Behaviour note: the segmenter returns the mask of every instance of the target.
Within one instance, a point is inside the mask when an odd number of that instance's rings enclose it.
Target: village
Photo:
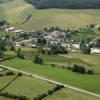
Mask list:
[[[51,27],[50,29],[44,28],[43,30],[39,30],[35,31],[25,32],[26,31],[19,29],[14,28],[16,27],[9,27],[6,25],[5,25],[2,27],[3,31],[8,32],[15,35],[19,35],[18,36],[16,39],[13,39],[10,37],[9,36],[5,38],[6,37],[2,37],[2,39],[6,39],[5,42],[10,45],[11,44],[12,44],[17,47],[21,47],[19,46],[23,45],[29,48],[31,47],[32,48],[36,48],[38,47],[37,42],[39,38],[45,39],[46,41],[46,47],[45,45],[44,49],[50,49],[48,45],[52,44],[56,44],[56,45],[60,44],[60,46],[61,46],[68,50],[68,51],[75,52],[81,52],[80,50],[80,46],[81,42],[75,41],[69,37],[71,37],[71,31],[67,30],[68,31],[63,30],[58,27]],[[94,47],[96,46],[92,47],[91,48],[91,54],[100,54],[100,48],[98,47]],[[86,46],[88,46],[94,43],[94,44],[97,42],[94,42],[99,40],[99,38],[97,39],[93,39],[93,40],[86,43],[85,42]],[[99,29],[100,27],[100,25],[95,25],[94,27],[95,29]]]

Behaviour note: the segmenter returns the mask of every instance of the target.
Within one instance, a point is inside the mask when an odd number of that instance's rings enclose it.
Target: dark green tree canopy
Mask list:
[[[32,4],[33,5],[37,8],[43,9],[44,8],[73,8],[71,9],[78,8],[100,8],[100,0],[26,0],[27,2]]]

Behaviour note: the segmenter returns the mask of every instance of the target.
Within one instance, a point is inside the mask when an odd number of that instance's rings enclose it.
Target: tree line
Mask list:
[[[37,8],[41,9],[52,8],[72,8],[70,9],[79,8],[100,8],[100,1],[98,0],[26,0],[27,2],[32,4],[33,5]]]

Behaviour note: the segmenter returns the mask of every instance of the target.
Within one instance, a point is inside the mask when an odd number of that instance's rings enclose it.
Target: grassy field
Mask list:
[[[44,61],[44,63],[49,64],[54,64],[67,67],[68,66],[73,66],[75,64],[81,65],[85,67],[87,69],[92,69],[96,72],[94,73],[100,73],[100,61],[99,57],[100,57],[99,55],[88,55],[81,53],[70,53],[66,55],[50,55],[52,56],[44,55],[40,54],[40,57],[42,57]],[[36,54],[38,54],[37,49],[30,48],[26,48],[22,47],[22,49],[21,49],[23,54],[28,57],[32,59],[33,59]],[[33,55],[32,53],[33,50]]]
[[[96,54],[92,55],[89,55],[81,53],[70,53],[67,55],[60,55],[67,58],[67,59],[71,58],[69,59],[79,59],[80,61],[81,63],[83,61],[83,65],[82,63],[79,64],[86,66],[85,67],[89,69],[93,69],[96,71],[94,72],[100,73],[100,55],[94,55]],[[77,61],[76,63],[78,64]],[[70,64],[71,64],[71,63],[70,62]]]
[[[7,92],[11,94],[21,95],[26,96],[31,100],[34,100],[32,99],[40,94],[45,93],[47,94],[47,91],[53,89],[54,85],[55,86],[54,84],[50,84],[44,81],[36,79],[37,78],[26,77],[28,76],[24,76],[17,78],[15,81],[2,91],[3,92]],[[65,99],[72,100],[81,100],[79,99],[84,100],[98,100],[100,99],[93,96],[88,95],[77,92],[74,91],[66,88],[63,89],[59,90],[59,91],[54,93],[54,94],[45,98],[45,100],[67,100]],[[4,86],[2,85],[1,84],[7,85],[6,84],[9,82],[10,82],[11,78],[13,78],[13,76],[9,76],[9,77],[5,76],[5,77],[4,77],[0,78],[0,87],[1,88]],[[14,99],[10,99],[5,97],[0,96],[0,100],[12,100]],[[5,79],[5,78],[6,77],[6,78],[6,82]],[[8,80],[9,78],[9,81]]]
[[[0,100],[12,100],[10,99],[0,96]]]
[[[46,100],[99,100],[99,98],[91,97],[91,96],[80,93],[72,91],[72,90],[66,88],[64,89],[63,89],[57,92],[51,96],[47,97]]]
[[[11,94],[22,95],[26,96],[31,99],[32,99],[40,94],[45,93],[47,93],[48,90],[53,88],[55,86],[52,84],[50,84],[44,81],[43,81],[33,78],[22,76],[24,77],[20,77],[16,80],[2,92],[7,92]]]
[[[1,6],[0,9],[0,20],[3,20],[4,15],[3,14],[3,10]]]
[[[13,25],[19,28],[27,30],[33,30],[42,28],[46,27],[57,26],[64,28],[71,27],[78,27],[93,23],[100,23],[100,10],[98,9],[89,9],[81,10],[81,9],[79,10],[75,9],[77,10],[67,9],[47,9],[43,10],[35,9],[32,5],[28,4],[23,0],[14,0],[13,2],[2,4],[0,7],[0,9],[3,9],[4,16],[3,18],[7,19],[8,22],[13,26]],[[22,23],[26,21],[26,19],[30,16],[31,14],[31,16],[27,22],[23,24]],[[1,11],[0,14],[2,13]]]
[[[0,89],[4,86],[14,78],[14,76],[3,76],[5,77],[0,77]]]
[[[23,70],[29,72],[31,72],[42,75],[51,79],[64,83],[74,86],[91,91],[96,93],[100,93],[99,82],[100,84],[100,76],[98,75],[85,75],[74,73],[66,69],[52,68],[51,66],[41,65],[43,66],[35,64],[30,60],[25,59],[27,60],[16,59],[18,58],[7,61],[3,62],[4,65],[7,65],[17,69]]]

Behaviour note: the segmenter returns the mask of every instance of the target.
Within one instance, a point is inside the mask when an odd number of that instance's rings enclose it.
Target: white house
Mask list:
[[[100,54],[100,48],[91,48],[91,54]]]
[[[80,44],[71,44],[72,47],[78,49],[80,48]]]

